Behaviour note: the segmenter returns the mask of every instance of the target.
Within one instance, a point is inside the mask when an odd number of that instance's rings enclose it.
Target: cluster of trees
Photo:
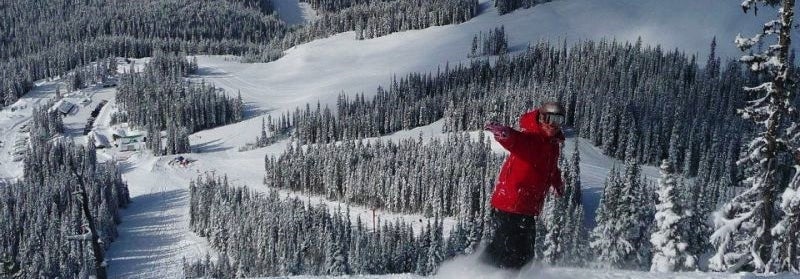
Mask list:
[[[120,221],[119,210],[129,203],[127,185],[122,181],[121,174],[112,162],[98,163],[92,141],[86,146],[77,146],[56,135],[64,129],[60,118],[44,109],[36,110],[32,124],[31,148],[24,161],[24,174],[21,180],[0,185],[0,217],[3,221],[0,227],[0,240],[2,244],[3,265],[0,269],[0,274],[4,277],[81,278],[94,274],[103,279],[104,271],[103,249],[117,236],[116,225]]]
[[[182,54],[156,52],[142,72],[135,73],[133,63],[129,73],[121,75],[116,96],[120,109],[125,111],[124,117],[118,115],[115,119],[123,118],[127,120],[135,127],[145,128],[150,136],[147,146],[157,154],[170,154],[189,152],[188,134],[196,131],[241,121],[243,110],[243,103],[240,95],[236,98],[226,96],[223,91],[205,83],[195,84],[186,81],[183,77],[197,70],[196,61],[190,61]],[[166,146],[162,146],[159,134],[163,130],[167,131]]]
[[[30,124],[30,129],[29,133],[33,143],[35,140],[42,141],[46,141],[54,138],[64,132],[64,124],[61,115],[56,111],[51,111],[47,108],[51,108],[54,104],[54,102],[49,102],[43,107],[39,107],[33,108],[32,117]]]
[[[508,49],[508,40],[505,31],[504,26],[497,27],[485,34],[481,32],[473,37],[472,44],[469,55],[471,57],[477,57],[489,55],[499,55],[507,53]]]
[[[534,6],[540,4],[550,2],[553,0],[494,0],[494,5],[500,15],[504,14],[509,13],[517,9],[522,8],[526,9]]]
[[[443,221],[437,218],[432,222],[428,222],[420,231],[415,231],[412,224],[400,221],[387,221],[351,220],[349,210],[340,208],[334,211],[322,205],[311,205],[299,199],[282,199],[275,190],[265,194],[254,193],[243,187],[231,187],[226,178],[205,177],[190,184],[190,222],[192,230],[201,236],[207,237],[219,256],[215,263],[208,260],[184,264],[185,275],[190,278],[201,277],[228,277],[283,276],[303,274],[315,275],[371,274],[406,273],[431,274],[443,260],[463,253],[464,247],[468,247],[468,235],[460,222],[446,238],[443,232]]]
[[[239,148],[239,151],[246,151],[268,146],[276,142],[281,139],[286,138],[290,129],[288,124],[280,124],[285,122],[285,115],[280,118],[277,124],[273,122],[270,114],[266,118],[262,117],[261,133],[256,137],[255,142],[246,143],[245,145]]]
[[[597,262],[608,267],[632,269],[642,269],[649,268],[651,257],[650,232],[653,223],[655,212],[653,193],[653,187],[646,182],[642,176],[640,167],[635,160],[631,159],[626,161],[626,167],[623,174],[613,169],[605,183],[601,203],[596,212],[596,225],[591,234],[591,241],[590,246],[595,254]]]
[[[267,156],[265,160],[266,175],[264,181],[266,186],[277,189],[286,189],[324,196],[329,199],[395,212],[412,213],[422,213],[426,216],[462,216],[473,215],[485,207],[484,201],[491,192],[502,157],[492,153],[488,140],[481,137],[476,141],[471,140],[468,133],[451,134],[446,140],[403,139],[396,143],[390,140],[365,141],[359,140],[326,144],[310,145],[304,148],[290,146],[284,153],[277,157]]]
[[[183,51],[191,53],[226,54],[240,54],[261,50],[262,44],[284,36],[288,28],[272,11],[270,0],[215,0],[193,1],[187,0],[141,1],[82,0],[48,1],[13,0],[3,2],[0,12],[4,27],[0,31],[0,106],[9,105],[31,89],[35,80],[65,75],[71,69],[108,57],[141,57],[150,56],[154,50]]]
[[[94,63],[77,68],[66,74],[65,78],[68,91],[72,91],[82,89],[92,84],[102,83],[103,84],[112,84],[117,75],[118,65],[118,60],[114,57],[107,57],[109,58],[100,59]],[[56,93],[60,95],[60,91]]]
[[[334,13],[347,8],[358,5],[369,4],[370,2],[374,2],[374,0],[302,0],[301,2],[308,3],[313,9],[319,13]]]
[[[595,264],[605,267],[646,270],[662,272],[679,271],[695,271],[701,268],[698,258],[710,251],[709,241],[710,229],[707,219],[708,215],[696,214],[704,211],[707,205],[699,194],[688,188],[688,184],[677,174],[670,159],[662,160],[661,177],[657,186],[648,182],[641,173],[640,164],[631,156],[626,160],[624,171],[612,170],[605,183],[599,207],[596,212],[596,227],[592,230],[590,246],[595,258]]]

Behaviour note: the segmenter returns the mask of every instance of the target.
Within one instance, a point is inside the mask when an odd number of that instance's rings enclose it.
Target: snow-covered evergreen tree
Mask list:
[[[745,55],[740,60],[748,65],[753,72],[766,75],[770,80],[756,87],[746,88],[747,92],[762,93],[759,98],[748,103],[748,106],[739,111],[743,118],[752,120],[759,129],[755,137],[747,146],[747,153],[739,160],[739,164],[747,168],[747,175],[744,184],[750,187],[740,193],[714,214],[715,231],[710,238],[716,249],[716,254],[710,259],[710,269],[721,271],[735,271],[743,268],[752,269],[759,272],[768,272],[785,266],[775,263],[783,260],[772,257],[776,244],[772,231],[779,213],[776,206],[779,199],[776,195],[781,188],[778,172],[782,163],[778,156],[791,149],[787,145],[788,140],[784,127],[788,114],[795,110],[791,102],[793,94],[792,81],[789,72],[788,57],[793,16],[794,0],[745,0],[742,4],[745,12],[762,4],[769,5],[781,4],[778,13],[778,19],[767,22],[761,32],[752,38],[736,37],[736,45],[744,51],[750,50],[766,38],[777,37],[774,43],[761,53]]]
[[[800,164],[796,164],[794,168],[795,174],[786,190],[782,193],[780,206],[783,216],[771,232],[775,238],[776,244],[772,257],[773,257],[774,270],[787,271],[800,273]]]
[[[649,239],[653,210],[653,205],[644,180],[641,176],[641,169],[635,159],[627,159],[625,172],[621,174],[613,170],[606,181],[600,207],[597,211],[597,226],[592,230],[590,246],[595,253],[597,263],[603,266],[621,268],[642,269],[650,267],[650,246]]]
[[[552,193],[547,197],[548,209],[544,215],[544,220],[546,232],[542,245],[544,248],[541,258],[543,262],[553,265],[561,263],[563,259],[565,250],[564,246],[565,238],[570,236],[565,233],[565,226],[569,225],[565,221],[565,217],[568,213],[566,208],[567,202],[562,199],[556,198]]]
[[[584,217],[580,176],[580,162],[579,145],[576,140],[572,156],[567,160],[560,160],[565,190],[564,197],[556,198],[552,194],[548,196],[546,208],[543,219],[544,236],[540,241],[543,248],[542,254],[539,258],[544,262],[553,265],[568,265],[572,266],[581,265],[589,259],[584,252],[589,248],[588,236],[583,223]]]
[[[695,255],[690,254],[687,248],[687,243],[684,238],[687,235],[686,216],[691,213],[683,209],[682,201],[677,194],[677,185],[676,176],[673,166],[670,161],[664,160],[660,166],[661,176],[657,193],[660,202],[656,205],[655,222],[656,220],[655,230],[651,236],[650,241],[653,246],[653,256],[650,271],[666,272],[682,270],[692,270],[697,269],[697,260]]]
[[[625,234],[624,228],[620,226],[620,219],[625,207],[630,205],[621,204],[621,196],[626,194],[622,192],[622,183],[620,175],[618,171],[612,169],[604,184],[604,188],[600,203],[596,213],[596,220],[597,224],[591,234],[591,240],[590,245],[595,255],[596,262],[602,266],[611,267],[624,267],[631,254],[635,252],[634,244],[629,241]]]
[[[568,211],[566,217],[566,234],[564,246],[565,248],[564,263],[572,266],[579,265],[583,265],[588,259],[586,252],[589,248],[588,234],[584,222],[585,215],[583,203],[582,185],[580,175],[580,141],[576,138],[572,155],[569,160],[567,172],[565,176],[565,198],[568,204],[567,207]]]

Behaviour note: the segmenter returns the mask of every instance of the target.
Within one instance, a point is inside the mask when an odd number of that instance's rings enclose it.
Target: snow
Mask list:
[[[308,3],[301,3],[297,0],[276,0],[271,2],[280,19],[291,25],[300,25],[315,20],[317,17],[316,12],[312,9]]]
[[[119,153],[112,150],[99,150],[98,158],[118,160],[124,179],[128,182],[133,203],[124,211],[119,229],[120,235],[108,251],[109,273],[112,278],[173,278],[182,276],[180,261],[200,259],[207,253],[213,254],[207,241],[191,232],[188,222],[188,182],[200,175],[211,173],[219,175],[226,174],[234,185],[246,185],[257,191],[266,191],[262,184],[264,155],[279,155],[289,142],[282,141],[267,147],[245,152],[236,151],[246,143],[254,141],[260,130],[261,117],[269,113],[274,117],[285,111],[319,101],[324,105],[334,105],[338,93],[373,95],[377,86],[388,84],[392,77],[414,72],[435,71],[445,65],[465,62],[473,35],[504,24],[508,36],[510,49],[519,53],[529,43],[544,39],[571,42],[601,38],[634,41],[641,36],[645,44],[662,44],[664,49],[678,48],[704,56],[714,35],[720,40],[718,54],[728,57],[740,55],[732,43],[736,33],[753,34],[757,29],[737,5],[719,0],[698,1],[694,0],[559,0],[499,17],[488,0],[480,0],[485,12],[466,23],[397,33],[375,39],[356,41],[352,31],[291,48],[284,57],[271,63],[241,64],[232,56],[199,56],[200,71],[193,79],[209,82],[226,89],[231,95],[240,90],[247,109],[246,121],[196,133],[190,137],[194,153],[182,155],[197,160],[186,167],[174,166],[168,163],[174,156],[155,157],[146,152]],[[13,106],[26,108],[12,112],[9,106],[0,111],[0,139],[5,143],[0,149],[0,178],[7,179],[21,176],[20,163],[12,162],[10,144],[21,135],[15,131],[31,118],[31,109],[53,95],[60,81],[38,82],[35,89]],[[623,166],[622,162],[610,159],[584,139],[569,138],[566,143],[564,156],[568,156],[576,142],[580,143],[583,197],[587,215],[586,226],[592,226],[604,179],[613,166]],[[518,278],[748,278],[748,275],[695,273],[651,273],[631,271],[536,267],[524,270]],[[113,88],[95,89],[81,91],[93,101],[65,119],[68,134],[78,141],[88,114],[101,99],[110,100],[94,124],[95,132],[107,135],[114,128],[107,124],[114,109]],[[442,278],[508,278],[513,274],[492,271],[475,263],[474,259],[466,257],[444,265],[440,273]],[[316,17],[311,9],[295,0],[273,0],[280,15],[290,24],[300,24]],[[441,133],[442,120],[430,125],[381,137],[380,141],[422,136],[427,139],[447,136]],[[281,191],[283,196],[301,198],[315,204],[326,203],[333,211],[340,203],[289,191]],[[383,220],[398,218],[424,225],[426,219],[418,215],[403,215],[376,211]],[[368,208],[353,206],[351,215],[370,221],[373,213]],[[660,175],[655,167],[645,166],[642,172],[652,179]],[[388,276],[357,276],[365,278],[418,278],[414,275],[392,275]],[[506,152],[493,141],[493,151]],[[140,69],[147,59],[136,60]],[[447,230],[453,221],[449,219],[444,221]],[[472,136],[488,134],[475,131]]]
[[[12,179],[22,176],[22,161],[14,161],[14,148],[16,142],[21,139],[27,139],[27,134],[19,131],[32,117],[33,108],[44,105],[55,95],[56,89],[59,85],[59,81],[40,81],[35,84],[35,88],[11,106],[4,107],[0,113],[0,154],[0,178],[5,179]]]
[[[444,263],[433,278],[444,279],[478,278],[487,279],[505,279],[509,278],[524,279],[532,278],[543,279],[662,279],[666,278],[673,279],[737,279],[760,278],[785,279],[798,278],[794,275],[785,274],[759,277],[749,273],[715,273],[693,272],[653,272],[622,270],[605,270],[601,269],[554,267],[537,264],[525,266],[518,272],[497,269],[486,265],[480,262],[475,255],[457,258]],[[394,274],[392,275],[362,275],[331,277],[303,276],[279,277],[282,278],[302,279],[325,278],[354,278],[411,279],[424,278],[426,277],[410,274]]]

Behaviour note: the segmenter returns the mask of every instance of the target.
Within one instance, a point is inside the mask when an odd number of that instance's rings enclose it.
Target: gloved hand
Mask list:
[[[542,129],[549,138],[559,143],[563,143],[565,139],[562,131],[560,127],[547,124],[543,124]]]
[[[504,139],[508,138],[510,130],[510,128],[506,126],[500,124],[496,122],[487,122],[485,125],[484,129],[493,133],[496,138],[499,139]]]

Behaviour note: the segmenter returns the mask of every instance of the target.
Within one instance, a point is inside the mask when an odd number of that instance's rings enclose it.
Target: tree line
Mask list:
[[[521,8],[526,9],[541,4],[553,1],[551,0],[494,0],[494,5],[500,15],[505,14]]]
[[[469,57],[475,57],[497,55],[508,53],[508,40],[505,31],[504,26],[500,26],[488,31],[486,34],[482,32],[473,36],[472,44],[470,50]]]
[[[401,213],[421,213],[427,216],[464,216],[481,212],[488,194],[485,189],[492,187],[503,158],[492,153],[489,145],[490,141],[481,137],[476,141],[471,140],[468,133],[451,134],[444,140],[403,139],[396,143],[390,140],[357,140],[295,147],[291,145],[283,154],[274,157],[268,155],[265,159],[266,174],[264,180],[265,186],[276,189],[286,189],[325,197],[330,200],[336,200],[367,207]]]
[[[462,239],[444,238],[441,218],[429,223],[420,231],[415,232],[411,224],[403,221],[386,221],[378,220],[373,224],[359,218],[351,220],[348,209],[338,208],[335,212],[323,205],[312,205],[297,199],[284,199],[275,191],[262,194],[252,192],[245,187],[234,187],[229,184],[226,177],[205,177],[190,183],[190,221],[192,230],[200,236],[207,237],[219,255],[217,262],[208,260],[184,264],[185,275],[189,278],[205,277],[262,276],[368,274],[409,273],[431,274],[447,256],[458,252],[453,250]]]

